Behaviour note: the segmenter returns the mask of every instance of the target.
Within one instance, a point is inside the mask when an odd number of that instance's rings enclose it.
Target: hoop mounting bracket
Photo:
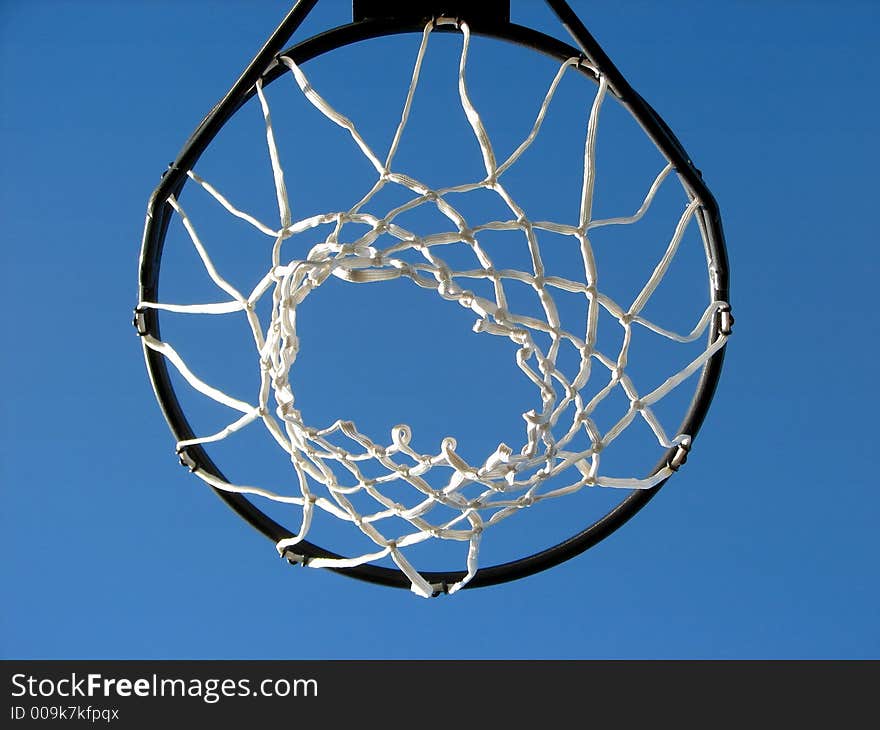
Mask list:
[[[470,0],[352,0],[352,15],[354,23],[369,20],[389,20],[426,22],[435,17],[452,17],[461,19],[471,23],[508,23],[510,19],[510,0],[481,0],[477,2]]]

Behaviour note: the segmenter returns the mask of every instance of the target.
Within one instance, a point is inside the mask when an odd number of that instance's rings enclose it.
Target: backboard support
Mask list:
[[[455,17],[471,24],[509,22],[510,16],[510,0],[482,0],[476,2],[466,0],[353,0],[352,10],[353,22],[369,20],[389,20],[426,22],[437,17]]]

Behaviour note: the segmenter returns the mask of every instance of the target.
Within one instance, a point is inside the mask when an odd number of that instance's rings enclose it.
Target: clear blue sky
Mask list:
[[[635,88],[658,109],[681,139],[720,202],[730,254],[735,328],[718,394],[689,464],[632,522],[597,547],[550,571],[516,582],[429,601],[322,572],[288,568],[268,543],[176,464],[170,435],[152,395],[130,319],[136,296],[137,263],[146,201],[164,167],[287,11],[280,2],[7,2],[0,4],[0,116],[2,247],[3,416],[0,452],[2,581],[0,656],[14,658],[874,658],[880,657],[880,582],[877,574],[879,499],[876,464],[877,232],[873,216],[879,104],[869,85],[879,72],[875,50],[879,16],[875,3],[762,2],[571,3]],[[548,26],[536,3],[513,1],[514,17]],[[309,20],[311,30],[346,19],[342,2]]]

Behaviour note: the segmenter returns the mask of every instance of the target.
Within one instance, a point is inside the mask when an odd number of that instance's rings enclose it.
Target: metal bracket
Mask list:
[[[472,23],[508,23],[510,19],[510,0],[422,0],[352,0],[352,15],[354,23],[369,20],[386,20],[427,22],[437,17],[456,18]]]

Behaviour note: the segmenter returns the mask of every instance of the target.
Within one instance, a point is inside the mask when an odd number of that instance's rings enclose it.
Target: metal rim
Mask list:
[[[702,202],[700,222],[713,258],[712,300],[728,301],[727,253],[717,204],[675,136],[651,107],[631,88],[579,21],[565,15],[566,4],[548,0],[581,49],[531,29],[510,23],[472,23],[472,33],[527,47],[561,61],[581,54],[605,74],[620,102],[625,106],[674,165],[685,184]],[[231,116],[255,94],[254,81],[260,77],[268,84],[286,71],[274,62],[275,54],[269,42],[226,97],[208,115],[187,142],[150,198],[140,260],[139,293],[141,301],[157,301],[160,266],[164,241],[173,212],[167,201],[171,195],[178,195],[187,181],[186,175]],[[665,480],[649,490],[635,490],[609,512],[574,536],[547,549],[516,560],[479,569],[464,588],[488,586],[529,576],[569,560],[609,536],[645,506],[665,484]],[[382,36],[423,31],[423,23],[386,20],[367,20],[338,27],[299,43],[281,53],[301,63],[344,46]],[[143,345],[144,355],[154,392],[176,441],[195,437],[176,396],[164,356]],[[705,365],[680,431],[696,436],[707,413],[720,376],[724,353],[723,346]],[[240,494],[213,489],[242,518],[274,542],[294,535]],[[343,575],[392,587],[410,588],[410,581],[400,570],[368,564],[350,568],[328,568]],[[225,482],[226,478],[201,445],[187,447],[180,460],[192,469],[198,468]],[[135,323],[140,334],[160,338],[157,310],[147,309],[136,312]],[[465,576],[464,571],[436,572],[421,573],[439,592]],[[305,562],[314,557],[341,557],[306,540],[297,544],[297,562]],[[281,42],[286,42],[314,2],[297,5],[285,21],[299,11],[300,16]],[[721,334],[721,316],[714,317],[709,337],[712,342]],[[678,449],[669,449],[653,471],[668,464]]]

